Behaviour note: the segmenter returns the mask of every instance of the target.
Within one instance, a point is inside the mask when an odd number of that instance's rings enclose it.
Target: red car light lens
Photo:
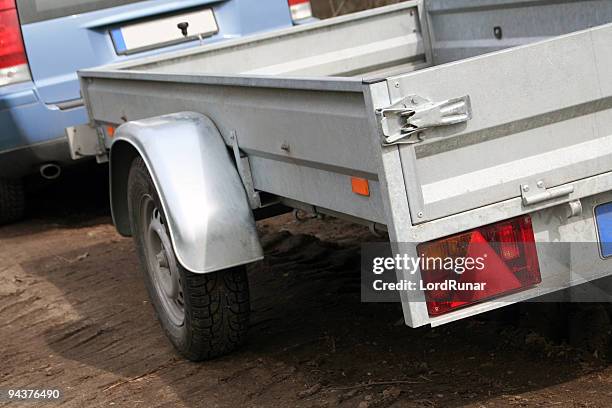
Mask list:
[[[23,81],[30,79],[29,70],[27,63],[27,58],[21,33],[21,29],[15,4],[15,0],[0,0],[0,86]]]
[[[524,289],[542,283],[531,219],[528,215],[483,227],[442,239],[418,245],[417,250],[422,259],[421,272],[428,310],[430,316],[438,316],[462,307]]]
[[[311,7],[310,0],[288,0],[289,5],[292,19],[295,22],[306,19],[312,17],[312,11]]]

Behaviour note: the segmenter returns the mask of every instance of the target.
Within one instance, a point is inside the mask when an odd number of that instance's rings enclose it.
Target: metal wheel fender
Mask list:
[[[121,235],[131,236],[127,199],[127,187],[129,171],[133,158],[140,154],[146,164],[160,198],[167,220],[173,246],[179,261],[184,268],[195,273],[207,273],[257,261],[263,258],[263,252],[256,229],[254,218],[242,183],[222,136],[212,121],[204,115],[191,112],[182,112],[123,124],[116,131],[110,154],[111,206],[114,223]]]

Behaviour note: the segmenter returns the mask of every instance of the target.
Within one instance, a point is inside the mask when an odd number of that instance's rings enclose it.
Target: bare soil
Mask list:
[[[116,234],[108,214],[104,172],[94,177],[88,172],[85,181],[78,174],[30,194],[29,220],[0,229],[0,388],[19,387],[61,388],[65,394],[61,407],[258,407],[281,406],[312,407],[496,407],[509,406],[612,407],[612,369],[608,361],[611,324],[603,305],[526,305],[436,328],[410,329],[404,326],[398,304],[368,304],[360,302],[360,243],[377,239],[364,228],[332,219],[297,222],[290,214],[258,224],[266,250],[266,260],[250,269],[253,315],[248,344],[233,355],[196,365],[177,356],[161,332],[146,295],[132,241]],[[0,403],[11,408],[16,403]]]

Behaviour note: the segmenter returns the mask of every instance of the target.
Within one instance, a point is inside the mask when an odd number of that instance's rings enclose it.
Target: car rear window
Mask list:
[[[78,14],[129,4],[139,2],[144,0],[18,0],[18,7],[21,23],[25,24]]]

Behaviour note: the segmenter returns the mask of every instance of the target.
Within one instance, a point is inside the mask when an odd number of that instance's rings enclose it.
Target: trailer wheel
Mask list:
[[[23,217],[25,206],[25,196],[22,179],[0,179],[0,225],[17,221]]]
[[[229,353],[244,342],[248,328],[250,311],[249,298],[249,290],[246,270],[243,266],[206,274],[195,274],[188,271],[180,265],[173,249],[160,200],[146,166],[141,158],[136,158],[131,167],[128,182],[128,201],[131,226],[143,271],[147,289],[158,319],[167,336],[178,351],[189,360],[200,361],[209,359]]]

